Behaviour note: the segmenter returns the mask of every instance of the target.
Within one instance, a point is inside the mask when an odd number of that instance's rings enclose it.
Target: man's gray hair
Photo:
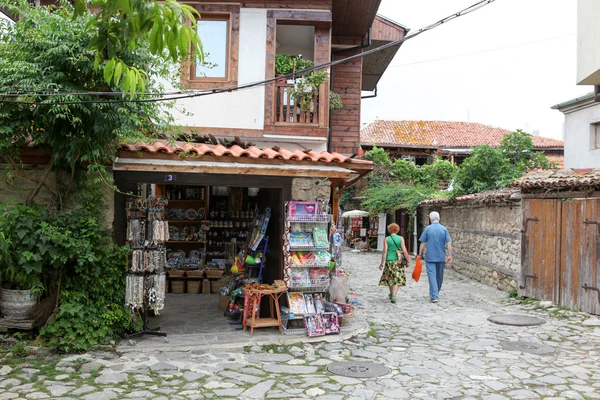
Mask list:
[[[440,221],[440,214],[438,212],[434,211],[429,214],[429,217],[432,222],[435,221]]]

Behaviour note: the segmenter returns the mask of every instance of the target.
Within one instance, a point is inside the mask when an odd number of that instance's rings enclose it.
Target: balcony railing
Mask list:
[[[302,109],[300,105],[302,99],[296,101],[292,98],[290,89],[295,86],[293,83],[281,82],[276,82],[276,95],[274,104],[275,108],[275,123],[279,125],[319,125],[319,93],[309,93],[305,95],[312,97],[312,102],[309,109]]]

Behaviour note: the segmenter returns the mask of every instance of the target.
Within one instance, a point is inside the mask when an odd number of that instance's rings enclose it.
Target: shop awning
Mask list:
[[[345,179],[351,178],[354,171],[348,169],[335,166],[303,165],[269,164],[254,164],[238,162],[216,162],[185,160],[141,159],[127,158],[118,158],[114,163],[113,169],[116,171],[136,171],[161,172],[227,174],[232,175],[252,175],[275,176],[306,177],[334,178]]]
[[[327,178],[344,181],[350,181],[371,171],[374,165],[369,161],[353,159],[337,153],[317,152],[310,150],[290,150],[279,148],[259,148],[255,146],[241,147],[237,145],[229,146],[167,141],[163,140],[155,140],[147,143],[123,143],[120,148],[119,156],[114,163],[114,171],[130,171],[196,173],[239,175],[249,175]]]

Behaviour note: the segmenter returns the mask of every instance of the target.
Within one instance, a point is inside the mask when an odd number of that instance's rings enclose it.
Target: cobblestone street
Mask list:
[[[18,361],[8,356],[0,361],[0,399],[26,398],[87,399],[173,399],[232,398],[251,399],[274,398],[363,399],[600,399],[600,320],[534,301],[512,299],[506,294],[447,270],[439,304],[431,304],[428,299],[426,274],[417,285],[412,281],[399,292],[397,305],[389,302],[386,288],[378,287],[380,254],[355,254],[347,252],[344,256],[344,265],[351,274],[352,289],[356,290],[361,307],[355,318],[367,320],[369,331],[349,340],[330,343],[303,343],[286,346],[275,344],[232,349],[208,349],[159,351],[143,350],[118,354],[101,352],[47,359],[31,356]],[[333,375],[326,371],[326,365],[336,361],[367,361],[383,364],[392,370],[381,378],[359,379]],[[516,327],[492,324],[486,320],[493,314],[530,314],[547,320],[545,324],[532,327]],[[501,345],[507,341],[533,342],[552,347],[553,353],[539,355],[507,350]]]

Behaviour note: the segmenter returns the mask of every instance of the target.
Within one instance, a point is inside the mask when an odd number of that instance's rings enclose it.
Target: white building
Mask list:
[[[594,94],[589,94],[551,107],[560,111],[565,115],[563,131],[564,149],[564,164],[566,169],[575,169],[598,168],[600,165],[600,103],[596,102]]]

